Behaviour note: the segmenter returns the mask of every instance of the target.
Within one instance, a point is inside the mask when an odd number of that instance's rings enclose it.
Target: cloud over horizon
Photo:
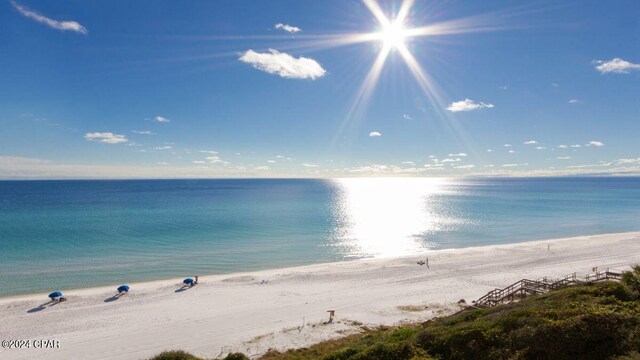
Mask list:
[[[83,34],[85,35],[88,34],[88,30],[77,22],[75,21],[60,21],[52,19],[37,13],[19,4],[14,0],[12,0],[11,3],[14,7],[16,9],[24,16],[46,25],[51,28],[63,31],[71,31]]]
[[[314,59],[302,57],[296,58],[289,54],[280,52],[274,49],[269,49],[269,53],[259,53],[249,49],[238,60],[252,65],[256,69],[271,74],[275,74],[288,79],[309,79],[313,80],[325,76],[326,70]]]
[[[379,137],[383,135],[379,132],[375,131],[369,133],[369,137]]]

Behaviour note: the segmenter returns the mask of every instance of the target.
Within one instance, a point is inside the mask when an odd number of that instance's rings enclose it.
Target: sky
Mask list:
[[[595,1],[384,1],[365,0],[287,1],[224,0],[216,1],[76,1],[0,0],[0,179],[102,178],[434,176],[511,176],[640,175],[640,4],[637,0]]]

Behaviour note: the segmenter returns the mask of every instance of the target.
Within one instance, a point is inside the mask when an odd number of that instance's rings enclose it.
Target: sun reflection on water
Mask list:
[[[334,236],[335,245],[348,257],[390,257],[415,253],[433,247],[429,240],[429,235],[441,230],[457,221],[443,209],[442,202],[438,200],[440,195],[451,192],[447,179],[437,178],[350,178],[332,180],[337,190],[334,215],[338,222]]]

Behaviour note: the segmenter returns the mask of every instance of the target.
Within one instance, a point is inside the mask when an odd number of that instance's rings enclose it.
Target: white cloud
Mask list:
[[[276,160],[267,160],[268,163],[276,163]]]
[[[301,31],[301,29],[297,27],[281,23],[279,23],[274,26],[275,29],[280,29],[290,33],[296,33]]]
[[[309,168],[314,168],[319,167],[319,165],[308,163],[303,163],[302,166]]]
[[[258,53],[252,50],[246,51],[239,59],[240,61],[251,64],[254,68],[272,74],[276,74],[284,78],[295,79],[310,79],[314,80],[325,75],[326,71],[318,62],[312,59],[303,57],[296,58],[286,53],[282,53],[270,48],[268,53]]]
[[[558,148],[566,148],[569,146],[565,145],[559,145]]]
[[[192,160],[192,163],[197,164],[205,164],[205,161],[198,160],[194,160],[193,162]]]
[[[547,148],[543,146],[537,146],[536,149],[539,150],[544,150]]]
[[[39,14],[19,4],[15,1],[11,1],[12,5],[24,16],[32,19],[36,21],[44,24],[50,27],[58,30],[67,31],[72,31],[86,35],[88,32],[88,30],[77,22],[75,21],[60,21],[54,20]]]
[[[481,102],[476,104],[473,100],[467,98],[467,99],[451,103],[446,109],[451,112],[455,112],[468,111],[476,110],[484,108],[492,108],[495,106],[492,104],[486,104]]]
[[[508,86],[507,85],[504,85],[499,87],[501,90],[507,90],[508,88]]]
[[[509,163],[511,164],[503,164],[502,167],[512,167],[527,166],[528,164],[529,163],[517,164]]]
[[[386,174],[390,175],[407,174],[413,174],[422,173],[426,171],[433,170],[441,170],[438,168],[433,168],[427,165],[423,168],[419,168],[413,167],[405,168],[392,165],[370,164],[372,165],[368,165],[349,169],[349,168],[343,169],[351,173],[364,174],[381,175]]]
[[[413,120],[413,119],[410,115],[406,114],[403,114],[403,118],[407,120]]]
[[[531,140],[523,142],[523,144],[529,145],[530,144],[535,144],[539,143],[535,140]]]
[[[572,99],[568,101],[571,104],[577,104],[581,102],[580,100],[576,99]]]
[[[261,171],[266,171],[270,170],[270,167],[268,166],[259,166],[254,169],[254,170]]]
[[[472,165],[471,164],[467,165],[456,166],[453,168],[460,169],[470,169],[475,168],[475,165]]]
[[[604,145],[605,144],[599,141],[591,141],[587,144],[589,145],[599,147],[603,147]]]
[[[563,156],[561,157],[557,157],[558,160],[567,160],[572,158],[569,156]]]
[[[166,123],[170,122],[170,120],[164,117],[161,116],[157,116],[153,119],[156,121],[162,123]]]
[[[460,158],[456,158],[454,159],[450,158],[446,158],[441,161],[442,163],[455,162],[460,162],[461,160]]]
[[[486,152],[493,152],[493,150],[491,149],[486,149]]]
[[[508,153],[512,154],[516,152],[514,150],[510,150],[509,149]]]
[[[617,162],[621,164],[627,164],[640,163],[640,157],[638,158],[628,158],[618,159]]]
[[[52,163],[51,161],[42,159],[28,158],[23,157],[5,156],[0,155],[0,169],[15,167],[21,166],[34,167],[40,165],[48,165]]]
[[[163,146],[155,147],[154,150],[171,150],[172,148],[172,146],[170,146],[166,145],[168,146]]]
[[[214,155],[219,153],[217,151],[209,150],[201,150],[198,152],[203,153],[212,154]]]
[[[449,157],[465,157],[468,155],[465,153],[460,153],[456,154],[448,154]]]
[[[569,166],[566,168],[575,169],[583,168],[602,167],[609,167],[613,165],[615,165],[611,162],[608,163],[602,162],[598,164],[589,164],[579,165]]]
[[[425,168],[432,169],[443,169],[444,164],[425,164],[423,167]]]
[[[224,165],[228,165],[229,163],[223,160],[218,156],[217,155],[213,155],[205,158],[209,164],[217,164],[219,163]]]
[[[634,64],[619,58],[615,58],[608,61],[598,60],[594,60],[593,63],[598,65],[595,68],[603,74],[610,73],[615,73],[626,74],[632,71],[640,71],[640,64]]]
[[[379,132],[375,131],[369,133],[369,137],[379,137],[383,135]]]
[[[582,146],[578,144],[574,144],[569,146],[572,148],[579,148]]]
[[[96,132],[91,133],[85,133],[84,138],[88,141],[97,141],[102,143],[113,144],[123,143],[128,142],[128,139],[123,135],[114,134],[110,132],[102,132],[104,133]]]
[[[131,132],[136,134],[147,135],[154,135],[156,134],[151,131],[145,130],[132,130]]]
[[[512,144],[504,144],[504,147],[512,147]]]

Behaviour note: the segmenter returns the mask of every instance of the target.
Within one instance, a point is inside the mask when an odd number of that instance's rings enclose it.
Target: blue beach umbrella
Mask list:
[[[62,293],[59,291],[55,291],[57,292],[53,292],[47,296],[53,300],[56,298],[62,297]]]
[[[183,283],[189,285],[193,284],[194,282],[195,281],[191,278],[187,278],[183,280]]]
[[[129,286],[127,285],[121,285],[121,286],[117,288],[118,293],[128,292],[129,290]]]

